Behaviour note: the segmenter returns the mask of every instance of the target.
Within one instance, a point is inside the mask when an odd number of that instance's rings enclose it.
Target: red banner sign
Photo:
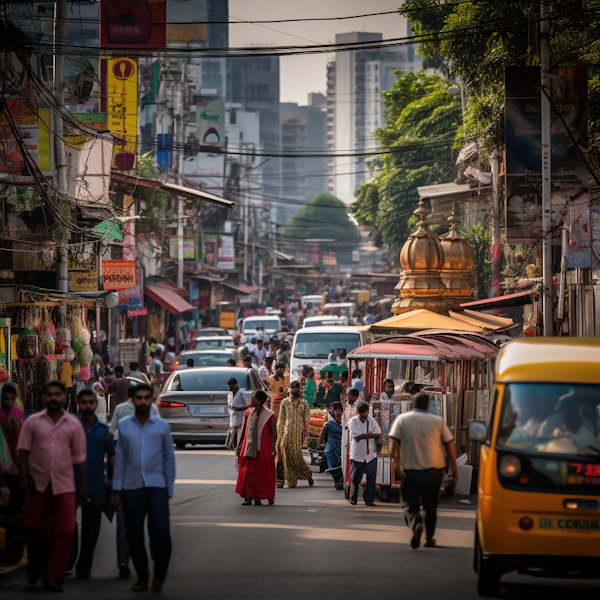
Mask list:
[[[104,290],[122,290],[136,287],[136,276],[135,261],[111,260],[104,260],[102,263],[102,274]]]

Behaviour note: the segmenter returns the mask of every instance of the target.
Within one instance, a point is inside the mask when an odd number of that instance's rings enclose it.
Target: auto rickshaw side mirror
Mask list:
[[[468,423],[467,432],[467,440],[470,442],[474,442],[485,443],[487,438],[487,425],[483,421],[477,420],[473,420]]]

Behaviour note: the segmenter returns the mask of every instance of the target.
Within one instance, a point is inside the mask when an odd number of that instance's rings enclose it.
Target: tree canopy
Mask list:
[[[347,206],[342,201],[328,193],[319,193],[309,202],[299,210],[285,227],[284,234],[289,240],[326,239],[333,239],[332,243],[320,243],[319,246],[322,251],[327,253],[333,251],[344,262],[349,261],[351,257],[351,252],[359,246],[359,235],[354,224],[348,216]]]
[[[461,128],[460,94],[452,94],[449,90],[451,84],[439,75],[430,75],[423,70],[416,73],[397,71],[397,79],[391,90],[383,93],[387,125],[374,131],[382,149],[390,151],[369,163],[374,175],[370,181],[363,183],[356,193],[357,200],[350,207],[358,222],[372,228],[377,243],[387,243],[395,262],[399,263],[399,251],[410,233],[410,220],[419,200],[417,187],[452,181],[456,178],[455,162],[456,152],[453,148],[456,134]]]

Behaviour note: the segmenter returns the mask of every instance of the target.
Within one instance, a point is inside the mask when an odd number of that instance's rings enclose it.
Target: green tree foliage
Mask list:
[[[477,290],[479,298],[488,298],[492,272],[491,259],[491,215],[487,214],[482,223],[469,228],[465,228],[462,232],[467,239],[474,253],[474,269],[476,277],[475,286]]]
[[[441,3],[437,0],[407,0],[402,7],[402,11],[410,21],[417,36],[429,36],[419,47],[419,54],[428,58],[441,57],[448,61],[451,75],[460,78],[465,86],[468,103],[465,116],[468,134],[477,136],[487,149],[501,148],[504,141],[504,69],[509,66],[539,66],[539,2],[507,0],[478,0],[474,2],[453,2]],[[590,104],[590,153],[597,165],[599,156],[600,126],[600,7],[596,0],[547,0],[551,10],[550,33],[550,65],[588,64],[590,68],[589,94]]]
[[[333,251],[342,262],[349,262],[351,258],[351,252],[359,246],[359,236],[355,226],[350,219],[347,212],[347,206],[337,198],[327,193],[319,193],[313,199],[297,212],[289,223],[285,226],[284,235],[291,240],[322,239],[334,239],[333,243],[323,243],[319,244],[321,251],[328,252]]]
[[[152,220],[157,220],[166,216],[175,216],[173,212],[169,208],[168,195],[153,189],[138,186],[134,195],[139,202],[141,215]],[[158,170],[154,162],[153,152],[149,152],[139,157],[138,162],[138,172],[140,177],[151,179],[156,179]]]
[[[399,263],[399,251],[410,233],[409,220],[419,201],[417,187],[453,181],[456,175],[454,164],[456,154],[452,147],[456,132],[461,126],[460,95],[449,93],[448,88],[450,84],[439,75],[429,75],[423,70],[416,73],[398,71],[396,81],[391,90],[383,93],[387,125],[376,130],[375,134],[382,148],[391,151],[372,161],[370,166],[374,173],[373,179],[363,184],[356,192],[356,201],[350,207],[358,222],[372,228],[377,242],[387,243],[395,262]]]

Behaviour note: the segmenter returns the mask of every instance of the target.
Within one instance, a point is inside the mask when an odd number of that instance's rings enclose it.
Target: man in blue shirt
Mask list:
[[[144,537],[144,522],[147,514],[149,535],[153,544],[155,565],[151,591],[160,592],[166,577],[171,551],[171,541],[169,527],[169,507],[168,500],[172,497],[175,478],[175,457],[169,425],[159,417],[151,414],[153,389],[148,384],[140,384],[133,389],[131,398],[136,413],[119,421],[119,440],[111,499],[112,506],[116,508],[122,503],[131,557],[139,579],[132,591],[144,591],[148,590],[149,574]]]
[[[115,459],[114,442],[104,442],[109,427],[95,416],[98,402],[95,392],[89,388],[80,390],[77,399],[79,410],[79,416],[86,438],[87,449],[85,467],[87,483],[88,503],[82,506],[81,549],[76,568],[77,578],[90,578],[94,552],[100,530],[102,514],[106,496],[105,473],[105,457],[108,456],[108,466],[107,470],[109,483],[112,479]]]

